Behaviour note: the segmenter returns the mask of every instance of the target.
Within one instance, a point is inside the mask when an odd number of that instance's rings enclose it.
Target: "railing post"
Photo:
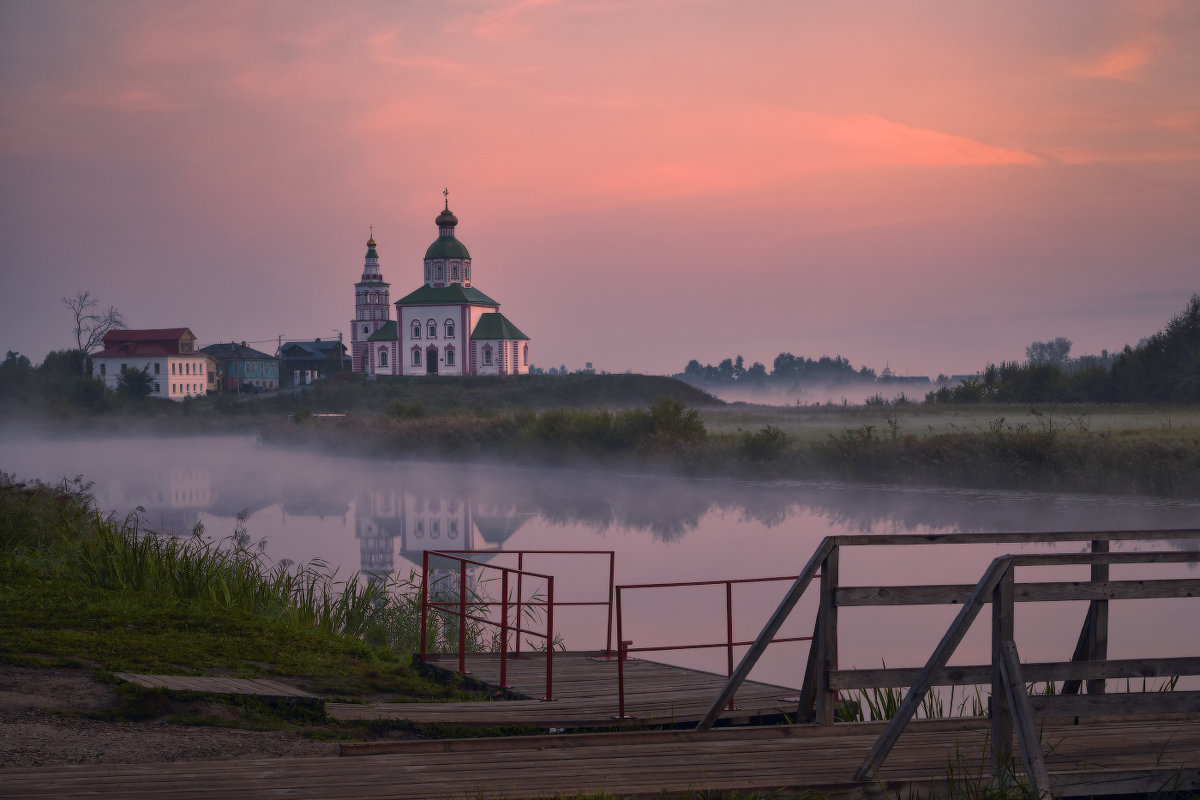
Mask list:
[[[1091,600],[1089,607],[1089,622],[1091,626],[1086,657],[1090,661],[1105,661],[1108,656],[1108,634],[1109,600]],[[1093,563],[1090,569],[1090,578],[1093,583],[1109,580],[1110,568],[1107,563]],[[1105,693],[1106,683],[1105,679],[1087,680],[1087,694]],[[1109,542],[1105,540],[1092,540],[1091,548],[1092,554],[1109,552]]]
[[[466,674],[465,663],[466,621],[467,616],[466,607],[466,559],[460,559],[459,612],[459,630],[458,634],[459,646],[459,674]]]
[[[991,713],[991,739],[994,777],[1007,785],[1011,778],[1013,721],[1012,710],[1005,685],[1004,660],[1004,642],[1013,642],[1014,616],[1014,567],[1010,564],[992,591],[992,627],[991,670],[992,682],[990,703]]]
[[[725,581],[726,597],[727,649],[727,677],[731,676],[734,668],[733,637],[732,581]],[[735,703],[734,696],[731,694],[727,708],[731,711],[735,709]]]
[[[613,655],[612,645],[613,623],[613,606],[615,579],[615,552],[609,552],[609,579],[608,602],[608,618],[605,654],[609,656]]]
[[[420,634],[420,646],[419,650],[421,659],[425,660],[427,653],[427,620],[429,580],[429,571],[428,567],[429,555],[428,551],[423,551],[422,565],[421,621]]]
[[[624,661],[626,657],[626,648],[627,644],[623,637],[621,594],[621,587],[615,587],[616,621],[618,644],[617,660],[618,682],[618,719],[624,719]]]
[[[523,607],[523,551],[518,551],[518,564],[517,583],[516,606],[516,616],[518,630],[521,626]],[[520,658],[521,650],[521,637],[518,631],[515,644],[515,658]]]
[[[508,688],[506,668],[508,657],[507,647],[508,639],[508,569],[503,569],[502,574],[502,602],[500,656],[500,687]]]
[[[554,600],[554,578],[550,576],[547,580],[547,640],[546,663],[546,695],[544,699],[548,701],[552,701],[552,669],[554,646],[554,631],[553,622]]]
[[[838,584],[838,567],[840,546],[835,545],[826,557],[821,567],[820,600],[818,619],[821,634],[814,644],[817,648],[816,665],[816,723],[823,725],[832,725],[835,720],[836,692],[830,687],[830,673],[838,668],[837,606],[836,599]]]

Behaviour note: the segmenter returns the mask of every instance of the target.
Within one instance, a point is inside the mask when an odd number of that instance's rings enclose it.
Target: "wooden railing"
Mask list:
[[[876,770],[933,685],[991,684],[995,708],[1008,694],[1004,687],[1030,681],[1065,681],[1059,698],[1038,697],[1030,702],[1035,712],[1068,714],[1087,713],[1078,709],[1103,709],[1105,714],[1161,705],[1164,701],[1142,696],[1102,697],[1106,678],[1200,674],[1200,658],[1108,661],[1108,602],[1118,599],[1200,596],[1200,580],[1110,581],[1109,566],[1114,563],[1195,563],[1200,554],[1193,552],[1108,553],[1111,542],[1162,542],[1200,539],[1200,529],[1160,531],[835,536],[824,538],[696,728],[709,729],[810,585],[820,575],[820,600],[797,713],[799,719],[833,725],[839,690],[879,687],[911,687],[893,721],[857,774],[860,780]],[[976,585],[892,586],[840,586],[838,570],[841,548],[849,546],[920,546],[938,544],[1047,544],[1090,542],[1091,554],[1007,556],[998,557]],[[838,669],[838,610],[840,606],[925,605],[960,604],[964,607],[924,668]],[[1089,607],[1071,661],[1020,666],[1013,640],[1013,602],[1089,600]],[[947,661],[983,604],[993,603],[993,641],[991,665],[947,667]],[[1089,581],[1017,583],[1012,578],[1014,567],[1033,565],[1090,564]],[[1013,695],[999,716],[1002,728],[1008,718],[1008,737],[993,737],[997,760],[1006,757],[1015,707],[1018,723],[1023,717],[1020,698]],[[1170,705],[1193,703],[1192,693],[1172,692]],[[1078,696],[1086,682],[1088,697]]]

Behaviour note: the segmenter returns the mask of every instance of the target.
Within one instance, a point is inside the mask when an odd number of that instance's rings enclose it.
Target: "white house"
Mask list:
[[[147,372],[154,380],[151,396],[180,401],[189,396],[203,396],[216,386],[216,361],[210,356],[195,349],[196,336],[187,328],[170,328],[166,329],[111,329],[103,338],[104,350],[91,355],[93,376],[103,381],[108,388],[116,389],[122,372],[127,369]]]

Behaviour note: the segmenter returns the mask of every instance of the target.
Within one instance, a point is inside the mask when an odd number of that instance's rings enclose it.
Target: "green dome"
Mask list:
[[[425,259],[469,259],[470,255],[466,247],[453,236],[439,236],[428,248],[425,255]]]

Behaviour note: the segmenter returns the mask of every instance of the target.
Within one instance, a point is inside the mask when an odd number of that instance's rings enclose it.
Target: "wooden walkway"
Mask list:
[[[418,723],[456,723],[495,726],[520,725],[554,729],[610,728],[625,725],[693,725],[702,718],[726,682],[725,676],[638,659],[625,661],[625,719],[618,718],[618,681],[616,660],[597,660],[594,653],[555,653],[553,661],[553,701],[535,700],[545,695],[545,655],[536,654],[507,661],[508,691],[526,698],[491,702],[358,704],[326,703],[327,714],[341,720],[400,719]],[[793,719],[800,691],[792,688],[748,681],[737,691],[734,709],[724,711],[720,720],[737,724],[759,721],[780,722]],[[466,662],[470,677],[499,690],[499,656],[495,654],[469,655]],[[457,674],[458,662],[457,656],[424,662],[429,667]]]
[[[320,699],[315,695],[269,679],[244,679],[217,677],[175,676],[136,674],[117,672],[115,676],[128,682],[148,688],[159,688],[175,691],[190,691],[217,694],[230,694],[253,695],[271,698],[301,698],[315,700]]]
[[[665,731],[396,742],[386,744],[396,752],[352,758],[335,757],[0,769],[0,798],[194,798],[208,800],[235,795],[241,800],[260,798],[393,798],[397,800],[473,800],[572,797],[581,792],[607,792],[618,797],[692,797],[697,790],[813,789],[833,800],[927,795],[934,784],[944,788],[944,776],[950,768],[961,778],[977,780],[986,776],[989,758],[987,722],[914,722],[889,758],[882,776],[858,783],[849,779],[881,730],[879,724],[849,724],[834,726],[775,726],[695,731]],[[1169,720],[1047,725],[1042,732],[1051,752],[1046,759],[1056,793],[1067,795],[1084,780],[1092,797],[1120,793],[1150,777],[1157,785],[1184,795],[1200,788],[1200,717]]]

